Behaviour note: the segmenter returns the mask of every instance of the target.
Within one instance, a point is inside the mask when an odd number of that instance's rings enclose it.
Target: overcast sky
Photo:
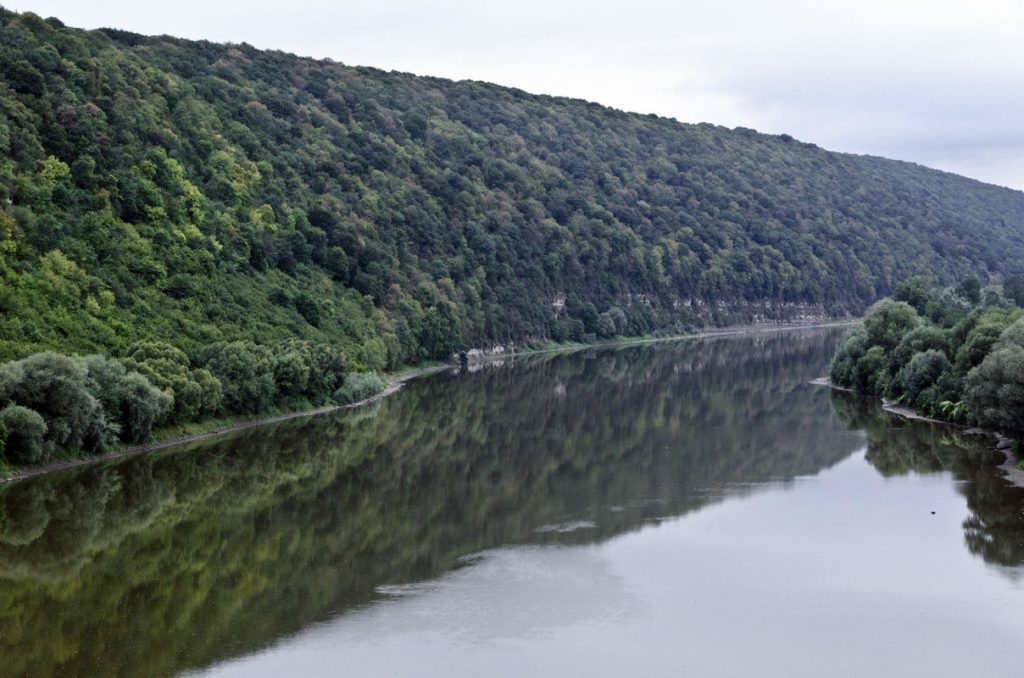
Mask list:
[[[89,28],[109,26],[140,32],[249,44],[344,62],[458,79],[473,78],[514,86],[533,92],[579,97],[627,110],[792,135],[830,149],[903,159],[1024,190],[1024,0],[762,0],[635,0],[612,3],[599,0],[518,0],[514,2],[377,0],[253,0],[246,2],[183,0],[159,4],[130,0],[0,0],[7,8],[61,18],[68,25]]]

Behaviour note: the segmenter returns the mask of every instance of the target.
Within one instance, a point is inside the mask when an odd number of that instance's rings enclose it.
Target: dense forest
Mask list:
[[[12,431],[17,459],[43,461],[54,449],[105,449],[117,441],[145,440],[153,426],[283,406],[343,401],[373,385],[364,373],[441,358],[474,347],[676,332],[702,324],[857,313],[911,275],[928,273],[945,284],[970,273],[995,281],[1015,272],[1024,252],[1024,194],[906,163],[829,152],[788,137],[622,112],[582,101],[534,95],[495,85],[410,76],[235,45],[67,28],[58,20],[0,10],[0,360],[14,361],[0,371],[0,427]],[[81,423],[60,422],[71,404]],[[64,375],[74,384],[55,389]]]
[[[898,286],[893,297],[881,300],[866,311],[864,325],[850,332],[838,348],[829,372],[833,383],[859,392],[886,397],[928,416],[958,423],[973,424],[1011,433],[1024,433],[1024,276],[1012,276],[1000,287],[984,288],[976,277],[965,278],[955,288],[929,289],[926,279],[912,278]]]

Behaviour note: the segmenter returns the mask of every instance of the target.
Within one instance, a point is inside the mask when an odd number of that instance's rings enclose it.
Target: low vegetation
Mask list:
[[[898,287],[893,297],[884,299],[867,310],[863,326],[850,332],[839,347],[830,367],[832,383],[863,393],[886,397],[929,417],[1017,433],[1024,432],[1024,308],[1024,277],[1009,277],[1001,287],[983,287],[977,278],[967,277],[954,288],[930,290],[924,278],[912,278]]]
[[[208,345],[194,364],[183,352],[167,344],[143,342],[130,347],[126,356],[119,360],[98,355],[71,357],[49,352],[35,354],[0,366],[0,461],[18,465],[41,464],[68,453],[100,454],[119,444],[142,443],[150,438],[155,427],[178,425],[222,416],[259,414],[275,409],[352,403],[381,391],[385,382],[375,373],[351,373],[346,358],[330,346],[306,341],[293,341],[271,348],[244,341]]]

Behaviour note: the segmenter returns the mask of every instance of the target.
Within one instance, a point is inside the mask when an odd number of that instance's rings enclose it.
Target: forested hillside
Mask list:
[[[211,343],[247,339],[269,347],[292,339],[331,344],[357,369],[381,369],[498,342],[637,334],[765,316],[856,313],[912,274],[929,273],[947,283],[967,273],[998,278],[1024,261],[1024,194],[905,163],[833,153],[790,138],[626,113],[581,101],[538,96],[494,85],[417,77],[231,45],[66,28],[58,20],[4,11],[0,13],[0,313],[0,360],[43,350],[123,356],[136,341],[168,341],[194,360]]]

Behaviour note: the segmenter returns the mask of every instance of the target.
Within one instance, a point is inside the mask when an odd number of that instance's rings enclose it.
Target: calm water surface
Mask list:
[[[868,403],[806,383],[824,372],[838,335],[835,331],[800,331],[551,355],[425,378],[371,408],[255,430],[215,442],[19,482],[0,488],[0,673],[6,676],[281,676],[987,676],[1024,676],[1024,490],[1009,486],[994,467],[999,455],[945,427],[900,421]]]

